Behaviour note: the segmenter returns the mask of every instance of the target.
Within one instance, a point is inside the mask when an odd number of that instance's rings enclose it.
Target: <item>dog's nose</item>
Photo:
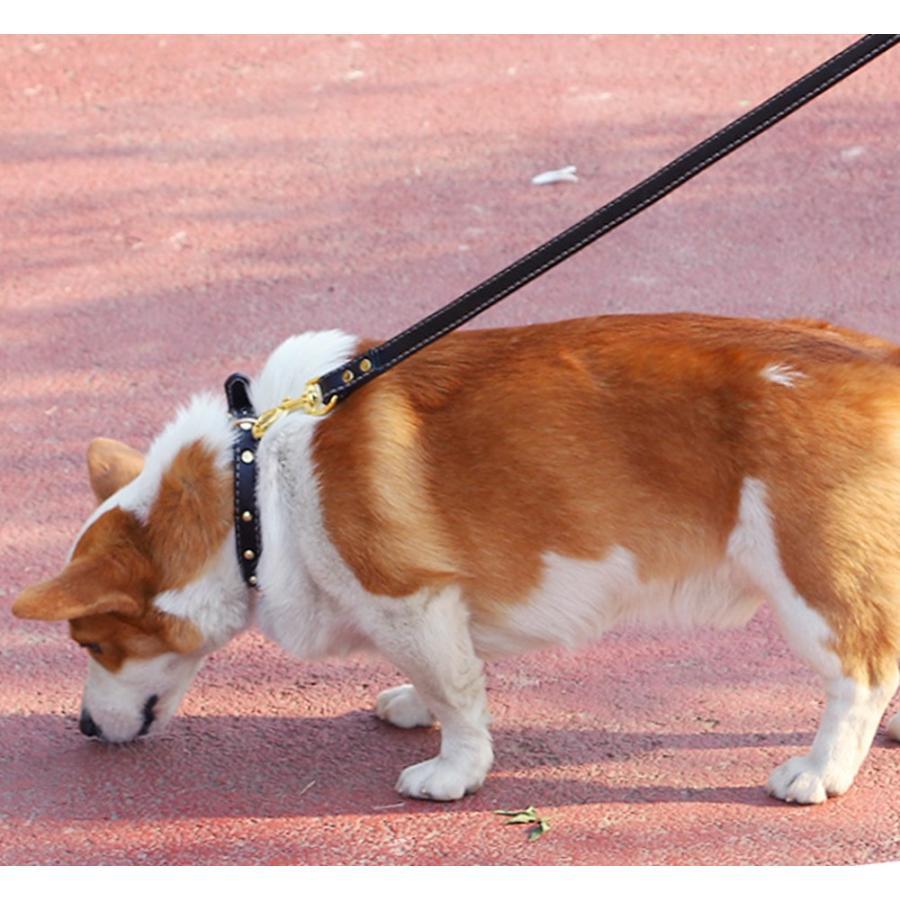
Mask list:
[[[94,721],[90,714],[87,710],[82,710],[79,722],[79,729],[85,736],[102,738],[102,730]]]
[[[158,701],[158,695],[152,695],[147,701],[143,709],[143,724],[137,736],[139,737],[147,734],[155,718],[155,707]]]

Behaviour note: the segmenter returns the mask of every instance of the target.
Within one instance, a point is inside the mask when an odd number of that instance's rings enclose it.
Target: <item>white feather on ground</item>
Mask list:
[[[538,174],[532,178],[531,183],[535,185],[540,185],[551,184],[561,182],[577,182],[576,169],[575,165],[571,165],[555,170],[551,170]]]

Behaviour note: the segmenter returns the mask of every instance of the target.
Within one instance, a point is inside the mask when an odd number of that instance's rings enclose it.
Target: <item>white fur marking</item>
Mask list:
[[[788,579],[783,570],[767,502],[766,485],[758,479],[748,478],[743,485],[739,510],[738,524],[728,541],[727,555],[742,565],[764,592],[774,608],[786,638],[794,651],[811,665],[824,678],[831,680],[842,677],[841,661],[830,648],[833,633],[824,618],[807,604]]]
[[[807,377],[805,374],[794,368],[785,364],[768,364],[762,369],[760,373],[763,378],[773,383],[788,387],[793,387],[801,380]]]
[[[520,652],[542,645],[561,644],[573,647],[595,638],[619,624],[634,623],[683,627],[701,625],[732,627],[743,624],[752,616],[763,598],[741,569],[727,560],[681,579],[641,580],[634,555],[623,547],[615,547],[605,559],[596,561],[570,559],[553,553],[546,554],[544,576],[540,586],[525,603],[510,604],[496,621],[473,621],[472,632],[478,653],[490,658]]]
[[[202,577],[178,589],[169,590],[157,595],[153,602],[157,609],[191,622],[204,636],[203,652],[208,653],[222,646],[233,637],[248,626],[251,616],[251,602],[240,575],[232,533],[230,531],[216,557],[207,568]]]

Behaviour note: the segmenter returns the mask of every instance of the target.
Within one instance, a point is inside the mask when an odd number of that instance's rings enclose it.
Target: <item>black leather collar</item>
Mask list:
[[[239,373],[234,373],[226,380],[225,387],[229,411],[235,430],[235,438],[233,446],[234,504],[235,537],[238,560],[243,579],[248,586],[256,588],[257,584],[256,570],[262,549],[256,493],[257,477],[256,459],[259,441],[253,436],[252,427],[256,419],[256,414],[249,396],[249,378]]]

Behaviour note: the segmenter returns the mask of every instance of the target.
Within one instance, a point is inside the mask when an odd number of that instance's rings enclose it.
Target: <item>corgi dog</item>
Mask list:
[[[608,316],[524,327],[454,332],[360,389],[322,419],[297,412],[279,418],[258,444],[256,496],[262,549],[254,588],[244,583],[234,545],[233,449],[236,430],[223,396],[195,395],[143,454],[111,439],[95,439],[88,451],[89,478],[99,504],[86,521],[60,574],[21,592],[12,611],[24,619],[63,621],[89,658],[79,726],[85,734],[116,743],[160,731],[171,718],[205,657],[255,621],[269,638],[300,658],[373,650],[390,660],[410,681],[377,696],[375,714],[403,729],[440,723],[440,755],[403,770],[396,788],[408,797],[450,801],[480,788],[494,760],[483,661],[553,644],[576,645],[623,623],[738,626],[768,601],[790,646],[823,678],[827,702],[811,749],[774,769],[767,791],[786,801],[812,805],[849,789],[898,684],[900,649],[900,347],[873,337],[811,320],[766,321],[686,314]],[[338,330],[292,336],[275,351],[249,389],[257,411],[302,393],[306,381],[341,365],[370,345]],[[888,729],[900,740],[900,715]]]

